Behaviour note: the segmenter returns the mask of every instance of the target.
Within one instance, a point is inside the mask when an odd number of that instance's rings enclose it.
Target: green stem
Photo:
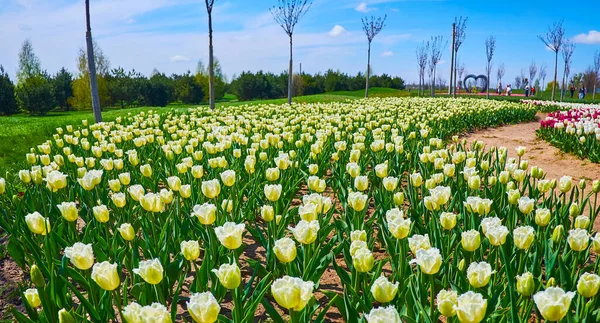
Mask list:
[[[433,322],[437,322],[437,318],[433,315],[435,315],[435,308],[434,304],[435,300],[435,280],[434,275],[429,275],[430,283],[430,317],[432,321]]]

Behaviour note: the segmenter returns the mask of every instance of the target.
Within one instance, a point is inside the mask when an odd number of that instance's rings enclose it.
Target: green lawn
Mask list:
[[[45,116],[30,116],[26,114],[21,114],[5,117],[0,117],[0,177],[15,176],[17,170],[26,168],[25,155],[30,148],[42,143],[50,138],[56,132],[56,128],[68,125],[79,125],[83,119],[93,122],[93,115],[91,111],[69,111],[67,112],[52,112]],[[364,90],[357,91],[341,91],[314,95],[295,97],[293,102],[304,103],[327,102],[337,102],[364,97]],[[104,121],[112,121],[119,116],[125,116],[128,112],[137,113],[141,111],[154,110],[177,109],[196,107],[197,105],[172,104],[164,108],[141,107],[120,109],[116,108],[107,109],[102,113]],[[217,107],[246,104],[281,104],[286,103],[287,99],[260,100],[244,102],[239,102],[232,94],[227,94],[224,99],[217,103]],[[410,92],[384,88],[370,88],[370,96],[408,96]]]

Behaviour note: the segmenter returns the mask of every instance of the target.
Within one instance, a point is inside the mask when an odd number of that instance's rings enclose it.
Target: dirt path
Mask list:
[[[547,114],[539,113],[536,117],[536,121],[487,129],[468,134],[464,136],[469,142],[476,140],[484,142],[487,147],[496,146],[498,147],[503,146],[508,148],[508,153],[509,157],[517,157],[515,148],[519,146],[524,146],[528,148],[523,158],[529,160],[530,167],[535,165],[542,168],[547,174],[546,179],[560,178],[565,175],[572,176],[574,180],[578,181],[580,179],[593,180],[600,179],[600,164],[593,163],[588,160],[582,160],[570,154],[564,153],[544,140],[537,138],[535,131],[539,128],[539,120],[546,117]],[[593,227],[597,230],[600,229],[600,216]]]

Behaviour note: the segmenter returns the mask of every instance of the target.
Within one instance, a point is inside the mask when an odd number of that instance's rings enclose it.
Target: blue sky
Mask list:
[[[591,64],[593,53],[600,48],[600,24],[597,18],[600,13],[600,0],[586,0],[569,2],[548,0],[495,1],[447,0],[314,0],[311,9],[298,25],[295,34],[295,70],[301,62],[304,71],[317,72],[331,68],[354,74],[366,68],[366,38],[361,29],[361,17],[388,15],[386,27],[374,40],[372,52],[373,72],[397,75],[409,81],[417,80],[415,47],[432,36],[442,35],[449,40],[451,25],[455,16],[469,16],[465,42],[459,53],[459,61],[464,63],[469,73],[485,74],[485,38],[493,34],[497,39],[497,52],[494,58],[494,72],[499,63],[504,63],[506,70],[505,80],[513,80],[523,68],[526,74],[531,60],[548,65],[546,82],[552,77],[554,56],[537,38],[553,21],[564,19],[567,36],[578,43],[573,58],[572,72],[583,71]],[[93,34],[114,67],[121,66],[148,74],[155,68],[169,74],[194,70],[198,60],[207,61],[207,28],[204,0],[91,0]],[[44,68],[53,73],[63,66],[75,72],[78,49],[85,44],[84,2],[80,0],[0,0],[0,62],[14,78],[18,63],[17,54],[24,39],[30,38]],[[284,33],[274,22],[268,10],[277,0],[217,0],[214,12],[215,51],[228,77],[245,70],[281,72],[287,68],[288,42]],[[448,79],[450,54],[445,50],[438,70],[443,78]]]

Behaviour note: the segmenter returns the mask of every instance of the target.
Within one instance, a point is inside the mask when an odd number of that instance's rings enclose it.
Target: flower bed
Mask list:
[[[238,106],[214,111],[203,108],[163,113],[152,111],[124,117],[110,123],[60,127],[52,139],[36,147],[26,156],[32,168],[19,172],[20,183],[0,182],[0,205],[8,205],[0,219],[0,225],[9,235],[8,249],[12,259],[31,273],[23,294],[26,314],[13,311],[17,322],[125,321],[130,322],[253,322],[257,321],[290,322],[437,322],[442,315],[450,321],[469,322],[494,321],[527,322],[534,312],[552,322],[567,317],[573,322],[598,321],[600,277],[596,276],[599,260],[592,261],[591,250],[600,251],[600,237],[591,230],[600,209],[597,203],[600,182],[574,184],[571,178],[546,179],[544,171],[521,158],[527,149],[518,147],[518,159],[508,158],[506,148],[484,149],[482,143],[468,145],[453,135],[476,128],[531,120],[537,112],[531,106],[499,101],[389,98],[327,104]]]
[[[591,162],[600,163],[600,107],[580,107],[565,111],[559,111],[549,114],[545,119],[540,122],[541,126],[538,132],[538,136],[548,141],[553,145],[568,153],[572,153],[581,158],[588,158]]]

